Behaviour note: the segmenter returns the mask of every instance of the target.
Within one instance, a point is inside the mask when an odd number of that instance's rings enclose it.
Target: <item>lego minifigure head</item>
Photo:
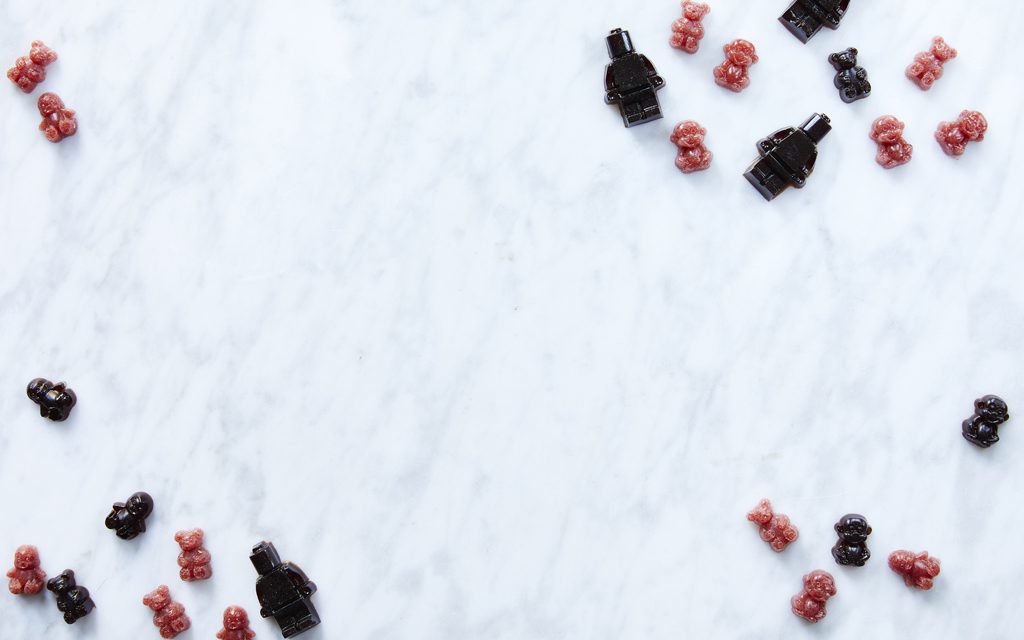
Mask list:
[[[801,125],[801,129],[808,135],[815,144],[819,143],[831,130],[830,118],[824,114],[814,114],[806,121]]]
[[[731,63],[738,66],[748,67],[758,61],[758,57],[754,45],[746,40],[739,39],[727,44],[723,47],[727,60]]]
[[[42,378],[36,378],[30,382],[27,388],[27,393],[28,397],[38,404],[40,403],[45,395],[54,386],[51,382]]]
[[[872,531],[864,516],[857,514],[847,514],[840,519],[835,525],[835,530],[845,543],[860,543],[864,542]]]
[[[986,422],[993,423],[1001,423],[1007,421],[1009,417],[1007,404],[1000,397],[993,395],[987,395],[975,401],[975,410]]]
[[[841,71],[853,69],[857,64],[858,49],[850,47],[841,52],[830,54],[829,61],[837,71]]]
[[[625,31],[620,28],[615,28],[606,38],[606,43],[608,54],[611,59],[619,58],[635,51],[628,31]]]
[[[241,630],[247,628],[249,624],[247,613],[244,609],[238,606],[233,605],[225,609],[223,617],[223,625],[226,630]]]
[[[169,589],[166,585],[161,585],[156,589],[145,596],[142,603],[154,611],[159,611],[166,607],[171,601]]]
[[[251,554],[250,559],[255,568],[260,575],[265,575],[281,564],[280,557],[272,542],[263,541],[254,546]]]
[[[970,141],[980,141],[984,139],[985,132],[987,131],[987,120],[980,112],[966,110],[960,113],[957,124],[966,139]],[[1000,402],[1005,408],[1005,403],[991,395]]]
[[[202,544],[204,533],[202,529],[195,529],[179,531],[175,534],[174,539],[180,546],[183,551],[193,551],[199,548]]]
[[[699,21],[710,12],[710,8],[707,4],[695,2],[691,0],[685,0],[682,4],[684,18],[691,21]]]
[[[935,58],[941,62],[947,61],[957,56],[957,51],[946,43],[942,37],[935,37],[932,44],[931,53]]]
[[[17,548],[15,554],[14,565],[16,569],[23,571],[34,569],[38,567],[40,563],[37,548],[31,545],[24,545]]]
[[[810,598],[820,602],[824,602],[837,593],[834,579],[829,573],[820,570],[816,570],[804,576],[803,580],[804,588]]]
[[[125,507],[129,514],[137,518],[146,518],[152,513],[154,505],[152,497],[147,492],[136,492],[130,496],[126,502]]]
[[[686,147],[697,147],[703,143],[706,131],[700,124],[694,121],[685,121],[678,124],[670,137],[671,141],[679,146]]]
[[[61,594],[65,593],[76,586],[74,570],[67,569],[56,576],[47,581],[47,589],[56,594]]]

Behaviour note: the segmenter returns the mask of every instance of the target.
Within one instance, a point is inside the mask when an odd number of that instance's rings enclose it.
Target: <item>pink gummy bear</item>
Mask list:
[[[59,96],[55,93],[47,92],[40,96],[38,102],[38,109],[43,118],[39,126],[44,135],[50,142],[57,143],[68,137],[75,135],[77,131],[77,123],[74,110],[67,109]]]
[[[987,119],[978,111],[963,110],[955,122],[941,122],[938,126],[934,137],[948,156],[960,156],[965,152],[968,142],[983,141],[988,127]]]
[[[40,41],[32,41],[29,55],[18,58],[14,66],[7,71],[7,77],[25,93],[31,93],[37,85],[46,79],[45,67],[57,60],[57,53]]]
[[[180,546],[182,550],[178,557],[177,562],[180,568],[180,578],[185,581],[206,580],[212,576],[212,568],[210,567],[211,557],[208,551],[202,545],[204,533],[202,529],[195,529],[191,530],[180,531],[175,534],[174,539]]]
[[[190,620],[186,614],[183,606],[179,603],[173,601],[170,596],[169,589],[166,585],[160,585],[157,589],[143,597],[143,604],[147,606],[154,611],[153,624],[159,628],[161,637],[167,639],[173,638],[191,627]]]
[[[670,137],[671,142],[679,148],[675,163],[681,172],[688,173],[704,170],[710,166],[713,156],[704,144],[705,128],[695,121],[684,121],[677,125]]]
[[[906,70],[907,77],[917,84],[923,90],[929,90],[935,82],[942,76],[944,63],[957,56],[957,51],[948,45],[943,38],[936,36],[929,51],[919,53],[915,56],[914,61]]]
[[[713,72],[716,84],[735,92],[740,92],[750,84],[749,67],[759,61],[754,45],[748,41],[742,39],[738,39],[723,46],[726,58],[722,64],[714,68]]]
[[[256,634],[250,629],[248,616],[246,611],[242,608],[238,606],[230,606],[224,611],[223,618],[223,629],[216,634],[217,640],[252,640]]]
[[[760,527],[760,537],[771,546],[774,551],[780,552],[797,539],[799,534],[798,529],[791,524],[787,516],[773,512],[770,501],[763,498],[754,509],[747,514],[747,519]]]
[[[907,586],[924,590],[930,590],[933,586],[934,578],[940,574],[940,562],[938,558],[930,557],[927,551],[916,554],[910,551],[898,550],[890,554],[888,561],[889,567],[895,572],[902,576]]]
[[[670,39],[670,46],[692,54],[696,53],[699,49],[700,41],[704,36],[703,18],[710,12],[710,7],[706,4],[685,0],[682,4],[683,13],[681,18],[672,23],[672,35]]]
[[[870,138],[878,144],[876,159],[877,163],[887,170],[897,166],[905,164],[911,160],[913,151],[913,146],[907,142],[903,136],[905,126],[903,122],[891,115],[880,117],[873,122]]]
[[[815,570],[803,577],[803,591],[791,598],[791,606],[794,614],[812,623],[816,623],[826,616],[826,601],[837,593],[833,575],[821,570]]]
[[[9,585],[9,591],[16,595],[35,595],[41,592],[44,585],[46,574],[40,567],[40,561],[37,548],[31,545],[23,545],[16,549],[14,560],[14,567],[5,574],[10,578]]]

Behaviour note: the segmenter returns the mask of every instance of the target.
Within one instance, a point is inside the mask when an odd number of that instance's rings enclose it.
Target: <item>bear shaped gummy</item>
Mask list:
[[[906,76],[921,89],[926,91],[930,89],[937,80],[942,76],[944,64],[958,55],[957,50],[949,46],[942,37],[935,36],[929,51],[919,53],[915,56],[914,61],[906,70]]]
[[[857,514],[846,514],[833,526],[839,537],[832,549],[832,554],[837,564],[845,566],[864,566],[871,554],[866,544],[867,537],[871,534],[872,530],[864,516]]]
[[[898,550],[891,553],[888,559],[889,567],[903,578],[907,586],[923,590],[929,590],[933,587],[934,579],[940,572],[940,559],[929,556],[927,551],[915,554],[914,552],[903,550]]]
[[[196,529],[179,531],[175,534],[174,538],[181,548],[181,552],[178,557],[177,562],[180,569],[180,578],[184,581],[208,580],[212,575],[212,568],[210,567],[211,557],[208,551],[202,546],[204,534],[203,529]]]
[[[837,591],[833,576],[827,572],[820,570],[815,570],[803,577],[803,591],[791,598],[791,607],[794,614],[812,623],[817,623],[827,615],[826,604],[827,600],[836,595]]]
[[[298,635],[320,624],[320,618],[310,598],[317,590],[316,584],[310,581],[302,569],[290,562],[282,562],[276,548],[271,542],[263,541],[253,547],[250,559],[259,576],[256,583],[257,598],[261,606],[260,614],[262,618],[274,617],[281,630],[283,637],[288,638]]]
[[[106,528],[114,530],[117,536],[124,540],[131,540],[146,531],[146,518],[153,512],[154,502],[151,496],[145,492],[135,492],[124,502],[117,502],[113,504],[111,511],[104,520]]]
[[[858,49],[851,47],[843,51],[831,54],[828,59],[830,63],[837,72],[834,78],[834,85],[839,90],[841,99],[848,104],[868,97],[871,92],[871,86],[867,79],[867,72],[857,62]]]
[[[8,571],[6,575],[9,579],[9,592],[16,595],[36,595],[42,591],[46,578],[46,574],[40,567],[40,560],[37,548],[31,545],[22,545],[16,549],[14,559],[14,567]]]
[[[747,40],[737,39],[723,46],[723,50],[726,57],[724,62],[712,70],[717,85],[738,93],[750,85],[749,67],[758,62],[758,58],[754,45]]]
[[[154,612],[153,619],[154,626],[158,627],[162,638],[173,638],[191,627],[190,620],[186,614],[183,605],[172,600],[167,585],[161,585],[156,589],[143,597],[143,604],[148,607]]]
[[[978,111],[963,110],[955,122],[940,122],[935,133],[935,137],[940,146],[947,155],[955,157],[963,155],[969,142],[979,142],[983,140],[988,127],[987,119]]]
[[[912,159],[913,146],[904,139],[903,132],[905,127],[904,123],[894,116],[889,115],[880,117],[873,122],[870,138],[878,144],[876,162],[884,168],[889,169],[908,163]]]
[[[780,552],[797,539],[799,535],[798,529],[792,525],[789,518],[785,515],[773,512],[769,499],[762,499],[755,508],[747,514],[747,519],[759,526],[761,539],[768,543],[774,551]]]
[[[84,587],[77,585],[74,572],[67,568],[57,576],[47,581],[46,585],[48,590],[54,593],[58,610],[63,614],[64,621],[68,624],[72,624],[89,614],[96,607],[88,590]]]
[[[77,396],[63,381],[56,384],[43,378],[36,378],[29,383],[26,390],[29,398],[40,407],[40,415],[54,421],[63,421],[68,418],[72,409],[77,404]]]
[[[223,616],[223,629],[217,632],[216,637],[219,640],[252,640],[256,634],[250,628],[248,614],[242,607],[232,605],[225,609]]]
[[[660,119],[662,115],[660,104],[656,93],[665,86],[665,81],[657,72],[654,66],[646,56],[635,51],[628,31],[616,27],[606,38],[606,48],[611,61],[606,67],[605,82],[605,102],[610,105],[614,104],[618,106],[624,124],[627,128]]]
[[[677,146],[678,151],[675,163],[678,169],[684,173],[689,173],[704,170],[710,166],[713,156],[704,143],[706,131],[700,124],[694,121],[684,121],[677,125],[670,137],[670,141]]]
[[[75,117],[75,110],[67,109],[59,96],[54,93],[48,92],[39,96],[38,107],[42,120],[38,128],[50,142],[57,143],[76,134],[77,130],[77,121]]]
[[[682,17],[672,23],[672,35],[670,39],[670,46],[688,53],[693,54],[699,50],[700,41],[704,36],[704,28],[702,24],[703,18],[711,11],[708,4],[685,0],[682,4]]]
[[[962,422],[962,435],[969,442],[981,448],[988,448],[999,441],[998,427],[1009,419],[1008,407],[1005,401],[994,395],[986,395],[974,402],[975,414]]]
[[[25,93],[30,93],[41,83],[46,79],[46,67],[56,61],[58,57],[57,53],[40,41],[32,41],[29,55],[18,58],[14,66],[7,71],[7,77],[21,90]]]

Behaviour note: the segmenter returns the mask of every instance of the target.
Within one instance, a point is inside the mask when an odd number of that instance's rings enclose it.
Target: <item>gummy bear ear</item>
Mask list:
[[[858,50],[856,48],[852,47],[848,49],[850,53],[855,56],[859,54]]]

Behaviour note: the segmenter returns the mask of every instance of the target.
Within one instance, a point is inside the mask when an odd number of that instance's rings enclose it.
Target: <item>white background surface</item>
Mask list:
[[[248,608],[260,639],[280,637],[274,622],[259,620],[249,548],[265,537],[316,580],[323,625],[303,639],[564,639],[1016,637],[1024,428],[1012,417],[997,448],[977,451],[959,436],[975,396],[995,392],[1022,411],[1021,181],[1015,173],[1022,139],[1017,53],[1023,10],[1014,2],[854,2],[842,27],[802,45],[775,21],[785,2],[714,1],[701,51],[690,57],[666,45],[678,2],[262,1],[28,3],[0,0],[0,50],[9,65],[39,37],[61,54],[44,85],[29,97],[6,85],[0,95],[0,496],[0,549],[6,564],[18,543],[36,543],[48,574],[72,567],[99,605],[93,615],[68,628],[49,598],[0,597],[0,638],[156,638],[142,595],[164,582],[193,618],[189,638],[212,638],[228,603]],[[742,178],[757,139],[816,111],[834,119],[809,185],[767,204]],[[624,26],[666,79],[662,121],[629,130],[602,100],[606,31]],[[849,510],[868,515],[874,558],[862,569],[837,568],[830,557],[834,520]],[[937,122],[977,108],[989,117],[989,137],[957,161],[944,156],[931,136]],[[746,93],[732,95],[711,81],[723,43],[739,36],[754,41],[761,57]],[[673,166],[672,125],[685,117],[704,123],[715,159],[710,171],[685,177]],[[840,588],[825,621],[813,628],[788,612],[804,572],[831,570]],[[889,173],[876,166],[868,125],[886,112],[905,120],[915,160]],[[109,505],[142,488],[156,498],[148,533],[127,544],[102,527]],[[61,425],[42,420],[23,390],[36,375],[67,380],[80,397],[72,418]],[[765,496],[800,527],[801,539],[781,555],[772,554],[743,514]],[[826,55],[853,45],[875,86],[871,98],[848,106],[839,101]],[[202,585],[177,580],[175,530],[205,527],[215,577]],[[943,560],[933,592],[911,592],[884,564],[895,548],[926,549]],[[920,92],[902,70],[938,33],[961,51],[931,93]],[[56,90],[79,115],[79,136],[54,147],[36,129],[35,97]]]

